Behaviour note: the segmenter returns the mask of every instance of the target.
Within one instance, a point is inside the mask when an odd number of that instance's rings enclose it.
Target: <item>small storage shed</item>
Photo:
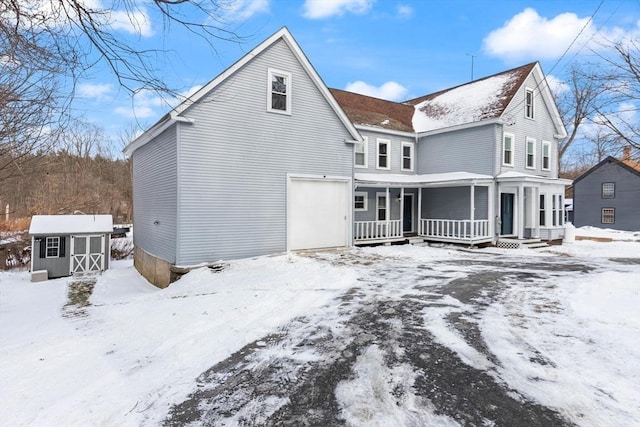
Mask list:
[[[32,280],[42,280],[46,277],[50,279],[77,274],[101,272],[109,268],[110,248],[110,235],[113,230],[113,221],[111,215],[34,215],[31,220],[29,232],[32,240],[32,255],[31,262]]]

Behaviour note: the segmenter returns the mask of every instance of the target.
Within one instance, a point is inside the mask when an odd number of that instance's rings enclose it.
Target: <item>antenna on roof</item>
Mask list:
[[[475,55],[469,54],[466,55],[471,57],[471,81],[475,80],[474,79],[474,61]]]

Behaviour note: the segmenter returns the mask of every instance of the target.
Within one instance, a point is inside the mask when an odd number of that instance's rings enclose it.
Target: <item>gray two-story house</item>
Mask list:
[[[609,156],[574,180],[573,188],[573,201],[574,225],[578,227],[585,226],[591,226],[631,231],[640,231],[640,163],[631,159],[631,147],[626,147],[622,160]]]
[[[278,31],[160,120],[125,149],[133,164],[135,266],[150,281],[160,286],[169,285],[179,267],[292,250],[338,247],[415,238],[469,244],[494,243],[531,237],[550,240],[562,238],[564,180],[557,179],[557,143],[566,133],[538,63],[534,63],[434,94],[399,103],[328,89],[286,27]]]

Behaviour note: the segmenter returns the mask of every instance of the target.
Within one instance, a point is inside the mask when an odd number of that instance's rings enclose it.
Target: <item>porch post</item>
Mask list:
[[[495,196],[495,189],[496,183],[493,183],[488,186],[488,206],[487,211],[488,225],[488,229],[487,231],[493,242],[495,243],[495,237],[496,233],[495,226],[496,228],[495,212],[496,200],[494,200]]]
[[[419,235],[423,235],[424,234],[422,226],[422,217],[421,213],[422,209],[422,190],[423,190],[420,186],[418,189],[418,231]]]
[[[475,185],[473,182],[470,187],[470,228],[471,226],[470,234],[470,238],[473,242],[474,237],[474,233],[475,209]]]
[[[400,190],[400,230],[402,237],[404,233],[404,187],[401,187]]]
[[[524,205],[524,184],[519,184],[518,189],[518,214],[517,219],[518,217],[517,224],[518,228],[517,233],[518,239],[523,239],[524,237],[523,231],[524,227],[524,216],[525,218],[524,210],[525,206]]]
[[[540,187],[536,185],[534,193],[534,201],[533,205],[534,207],[533,218],[535,226],[535,238],[540,238],[540,223],[539,219],[540,215],[539,216],[540,208]]]
[[[386,230],[385,234],[386,234],[385,238],[389,238],[390,234],[390,217],[391,213],[390,208],[390,191],[389,187],[386,187],[385,203],[386,203],[385,209],[386,213]]]

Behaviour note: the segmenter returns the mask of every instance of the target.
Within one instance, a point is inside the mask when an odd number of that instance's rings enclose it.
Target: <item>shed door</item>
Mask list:
[[[95,272],[99,272],[104,270],[104,235],[95,235],[93,236],[71,236],[71,270],[72,274],[79,274]]]
[[[345,246],[349,245],[350,197],[350,179],[290,178],[287,195],[287,237],[289,250],[324,248]]]

